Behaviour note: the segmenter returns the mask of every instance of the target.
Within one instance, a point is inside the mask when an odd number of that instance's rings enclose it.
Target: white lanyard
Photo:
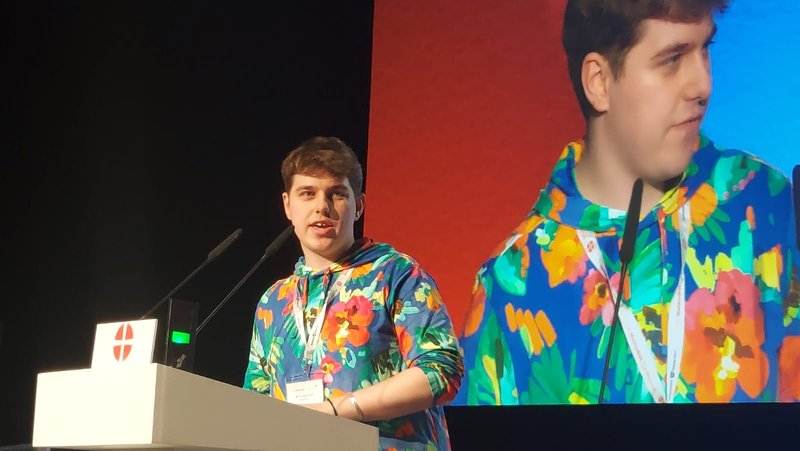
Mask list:
[[[293,305],[293,310],[294,318],[302,344],[304,345],[304,359],[303,364],[310,369],[312,359],[312,355],[318,344],[320,339],[322,327],[328,306],[351,276],[354,268],[350,268],[339,276],[334,284],[329,290],[325,300],[313,324],[311,330],[307,336],[304,318],[304,307],[300,298],[297,294],[294,296]],[[307,298],[309,293],[305,293]]]
[[[665,375],[666,386],[657,372],[656,359],[630,307],[623,303],[619,308],[619,320],[636,363],[645,385],[657,403],[672,403],[677,392],[684,341],[685,317],[685,302],[686,298],[684,269],[686,253],[688,246],[690,209],[688,200],[679,211],[679,226],[681,257],[680,275],[675,292],[669,307],[668,330],[667,370]],[[618,299],[616,288],[610,282],[610,278],[595,233],[583,230],[577,230],[578,236],[588,256],[596,268],[606,278],[612,297],[612,302]],[[668,274],[662,268],[662,286],[666,285]],[[666,245],[662,242],[662,258],[666,251]]]

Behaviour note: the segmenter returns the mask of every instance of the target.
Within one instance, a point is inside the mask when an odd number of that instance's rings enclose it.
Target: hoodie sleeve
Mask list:
[[[762,162],[745,157],[739,157],[742,166],[748,165],[753,168],[748,178],[739,183],[746,184],[747,190],[741,189],[739,208],[747,210],[746,219],[740,223],[741,230],[751,231],[752,237],[747,250],[752,249],[750,267],[738,262],[737,269],[751,274],[755,285],[759,309],[755,318],[763,323],[753,326],[764,360],[760,375],[745,373],[746,368],[743,364],[739,373],[744,377],[739,379],[742,390],[757,401],[768,402],[778,401],[789,402],[800,402],[800,259],[797,245],[796,220],[792,203],[792,186],[788,179],[777,170]],[[742,255],[741,246],[731,249],[731,255],[735,262],[738,255]],[[750,381],[749,385],[742,384],[741,380]]]
[[[457,405],[511,405],[520,404],[516,394],[517,390],[512,363],[505,337],[501,327],[491,294],[498,291],[490,274],[490,270],[494,258],[481,267],[475,278],[471,301],[467,314],[464,332],[461,341],[464,352],[465,366],[465,375],[462,388],[454,402]]]
[[[785,402],[800,402],[800,252],[798,248],[797,223],[798,219],[790,206],[788,223],[789,227],[788,236],[785,241],[786,247],[782,253],[783,266],[784,270],[781,296],[782,302],[781,316],[768,324],[767,335],[770,326],[783,332],[783,337],[778,352],[778,401]],[[799,198],[794,202],[800,202]]]
[[[419,368],[425,373],[433,395],[434,404],[442,404],[453,400],[460,386],[463,373],[463,362],[458,342],[451,321],[434,280],[422,268],[413,263],[406,277],[401,276],[392,310],[392,318],[401,353],[407,366]]]
[[[244,377],[243,388],[263,394],[271,394],[273,374],[271,361],[277,357],[268,352],[274,335],[274,323],[273,312],[269,307],[270,296],[275,290],[275,285],[263,294],[257,305],[254,317],[248,362]]]
[[[249,390],[264,394],[269,392],[271,382],[269,376],[265,370],[265,366],[261,364],[266,362],[263,346],[255,326],[254,326],[251,340],[248,364],[245,373],[243,388]]]

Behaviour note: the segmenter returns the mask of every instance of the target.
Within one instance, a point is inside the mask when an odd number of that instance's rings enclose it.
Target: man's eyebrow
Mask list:
[[[300,185],[293,189],[296,191],[310,190],[308,191],[316,191],[320,189],[319,187],[312,185]],[[337,184],[329,187],[325,190],[347,190],[347,185],[343,184]]]
[[[685,42],[680,42],[671,45],[663,49],[654,55],[652,59],[656,60],[679,53],[685,52],[685,51],[693,46],[691,43]],[[713,39],[717,32],[717,26],[718,25],[714,24],[712,29],[707,37],[704,42],[704,46],[707,46]]]
[[[690,44],[685,42],[681,43],[676,43],[665,48],[660,51],[653,56],[652,59],[656,60],[660,59],[679,53],[686,51],[690,46]]]

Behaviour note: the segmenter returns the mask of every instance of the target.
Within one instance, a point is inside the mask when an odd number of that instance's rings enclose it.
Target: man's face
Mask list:
[[[650,181],[663,181],[680,175],[688,165],[697,143],[699,129],[707,108],[708,99],[711,93],[710,61],[707,49],[716,30],[710,15],[698,22],[687,23],[648,18],[640,24],[640,41],[631,48],[624,61],[622,71],[616,79],[612,77],[608,84],[608,108],[604,125],[607,142],[614,147],[618,158],[625,162],[631,172]]]
[[[283,202],[286,216],[292,223],[303,250],[307,264],[317,269],[336,261],[354,244],[353,226],[355,221],[362,215],[364,207],[364,194],[356,196],[347,178],[339,179],[327,175],[315,176],[297,174],[293,176],[291,190],[282,194]]]

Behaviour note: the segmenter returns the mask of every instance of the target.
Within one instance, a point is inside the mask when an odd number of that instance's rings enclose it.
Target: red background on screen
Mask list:
[[[491,4],[482,0],[439,2],[421,0],[375,1],[373,46],[371,107],[367,172],[367,213],[365,217],[365,235],[387,242],[418,260],[437,282],[459,334],[462,330],[475,272],[492,251],[519,224],[534,203],[565,143],[580,137],[584,124],[570,85],[560,39],[564,0],[509,0]]]

